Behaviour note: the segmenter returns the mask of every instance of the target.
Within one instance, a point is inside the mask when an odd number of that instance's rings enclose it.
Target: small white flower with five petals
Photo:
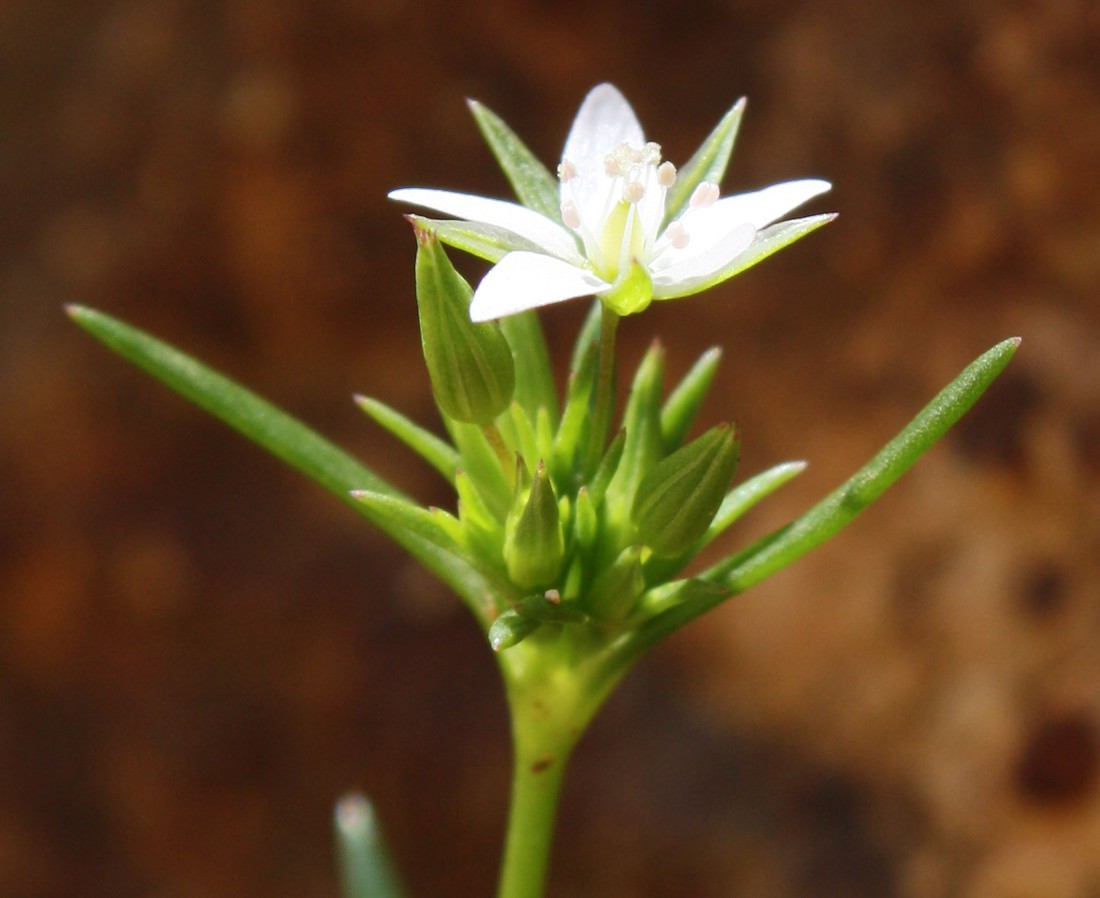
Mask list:
[[[416,188],[394,190],[389,197],[463,220],[440,223],[440,239],[496,262],[475,291],[470,310],[473,321],[486,321],[573,298],[595,295],[620,316],[641,311],[653,300],[673,299],[697,293],[728,279],[835,217],[828,214],[772,224],[791,210],[829,189],[829,182],[814,179],[785,182],[755,192],[719,198],[718,182],[728,160],[743,104],[734,106],[681,173],[661,157],[660,145],[647,141],[632,108],[615,86],[603,83],[592,90],[583,102],[566,141],[558,175],[557,217],[524,205],[455,192]]]

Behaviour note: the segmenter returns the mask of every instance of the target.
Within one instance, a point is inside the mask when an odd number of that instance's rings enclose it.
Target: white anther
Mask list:
[[[624,186],[623,193],[623,200],[628,203],[635,204],[641,201],[645,194],[645,187],[641,182],[635,181],[631,181]]]
[[[662,187],[671,188],[674,184],[676,180],[677,174],[676,168],[671,162],[665,161],[658,166],[657,171],[657,176],[658,182]]]
[[[665,235],[675,249],[683,249],[689,244],[689,236],[683,224],[679,222],[674,222],[665,230]]]
[[[706,208],[711,205],[718,199],[719,193],[718,185],[712,182],[703,181],[695,189],[690,199],[689,204],[691,208],[696,209]]]
[[[575,164],[570,160],[564,158],[558,167],[558,174],[559,178],[563,183],[571,180],[577,176],[577,170]]]

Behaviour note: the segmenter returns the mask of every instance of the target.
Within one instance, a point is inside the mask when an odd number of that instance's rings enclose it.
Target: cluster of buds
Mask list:
[[[453,266],[428,221],[412,219],[417,241],[416,279],[423,348],[434,396],[453,442],[442,459],[439,445],[431,443],[439,469],[451,479],[457,498],[455,511],[417,509],[448,535],[449,550],[498,586],[477,610],[495,650],[511,647],[545,627],[584,626],[604,633],[632,625],[667,606],[668,585],[688,562],[747,507],[739,492],[728,489],[739,459],[738,437],[732,425],[721,424],[688,441],[686,437],[713,378],[721,354],[715,348],[705,353],[672,392],[665,397],[663,349],[655,343],[638,366],[619,430],[613,434],[596,413],[602,307],[597,301],[576,342],[564,403],[557,402],[545,346],[532,313],[488,323],[473,323],[468,312],[473,291]],[[374,400],[364,402],[365,410],[432,460],[421,431],[409,440],[408,422]],[[359,501],[408,516],[409,509],[394,510],[394,499],[362,491]],[[800,466],[784,466],[781,475],[771,472],[774,486],[798,472]]]

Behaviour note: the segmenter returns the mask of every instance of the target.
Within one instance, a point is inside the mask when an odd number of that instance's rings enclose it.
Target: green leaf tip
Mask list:
[[[351,794],[344,797],[337,803],[334,814],[334,826],[337,842],[340,877],[344,898],[401,898],[402,892],[382,836],[372,804],[362,794]]]

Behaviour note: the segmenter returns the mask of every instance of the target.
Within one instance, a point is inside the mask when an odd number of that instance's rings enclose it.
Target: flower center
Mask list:
[[[666,192],[676,181],[676,169],[669,161],[661,162],[661,146],[650,141],[640,148],[623,142],[602,158],[603,172],[598,174],[586,172],[589,178],[580,177],[576,164],[571,159],[563,159],[558,171],[563,187],[561,209],[563,223],[580,236],[594,273],[611,284],[636,261],[644,265],[652,250],[663,215]]]

